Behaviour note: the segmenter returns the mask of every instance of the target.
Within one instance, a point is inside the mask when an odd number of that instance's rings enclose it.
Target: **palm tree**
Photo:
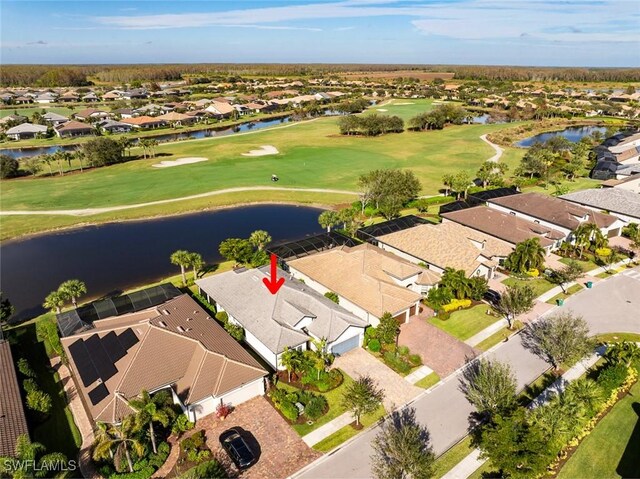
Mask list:
[[[608,241],[599,228],[595,223],[582,223],[575,229],[573,233],[575,246],[579,249],[579,258],[582,258],[583,251],[589,248],[592,244],[597,248],[601,248],[607,245]]]
[[[470,293],[470,283],[464,271],[465,270],[456,270],[452,268],[445,268],[441,281],[441,285],[446,286],[454,294],[457,299],[463,299],[468,297]]]
[[[85,283],[81,281],[76,279],[72,279],[62,283],[59,288],[59,292],[61,292],[66,296],[71,299],[74,308],[77,308],[77,299],[81,296],[87,293],[87,289]]]
[[[41,156],[41,161],[48,166],[50,172],[50,176],[53,176],[53,172],[52,168],[53,156],[49,154],[45,154]]]
[[[260,251],[262,251],[267,244],[271,242],[272,239],[268,232],[263,230],[257,230],[252,232],[249,239],[252,245]]]
[[[60,175],[63,176],[64,174],[62,167],[64,161],[68,162],[70,167],[72,156],[71,154],[63,150],[59,150],[55,152],[53,156],[58,165],[58,170]]]
[[[299,351],[285,347],[284,351],[280,354],[280,363],[285,369],[288,373],[288,381],[291,382],[291,374],[296,368],[297,360],[296,356],[299,355]]]
[[[532,269],[539,269],[544,265],[545,251],[540,244],[539,238],[530,238],[517,244],[513,252],[507,257],[506,266],[512,271],[518,273],[524,273]]]
[[[40,443],[30,441],[28,435],[25,434],[18,436],[15,448],[15,457],[0,457],[0,476],[4,477],[8,476],[17,479],[23,479],[35,477],[41,477],[43,472],[52,472],[47,469],[47,465],[58,464],[62,470],[67,462],[67,457],[61,453],[52,453],[44,455],[37,459],[39,455],[47,449]],[[65,470],[55,473],[55,478],[61,478],[70,477],[70,471]]]
[[[133,473],[133,464],[131,459],[129,446],[140,457],[144,455],[144,446],[136,437],[138,430],[135,420],[131,415],[122,420],[121,424],[115,424],[97,423],[98,428],[95,439],[93,455],[93,460],[103,460],[110,459],[114,460],[114,464],[118,470],[116,462],[124,455],[127,461],[129,472]]]
[[[194,282],[196,278],[197,280],[197,273],[204,265],[205,264],[202,257],[199,253],[190,253],[190,259],[189,263],[190,265],[193,269],[193,274]]]
[[[129,401],[129,405],[137,412],[135,419],[138,428],[141,429],[148,425],[153,450],[154,454],[157,453],[156,441],[154,429],[154,422],[160,423],[163,427],[167,427],[174,414],[172,410],[168,407],[169,399],[169,394],[165,389],[152,396],[144,389],[139,398],[135,398]]]
[[[170,256],[170,260],[172,264],[180,266],[183,284],[186,285],[187,283],[185,272],[185,268],[191,265],[191,253],[185,250],[177,250]]]
[[[60,291],[52,291],[45,299],[43,305],[46,309],[55,310],[58,315],[61,311],[61,309],[68,300],[68,296],[64,293]]]
[[[445,196],[448,196],[451,188],[454,181],[454,175],[452,174],[444,174],[442,178],[442,183],[444,184],[445,188]]]
[[[143,150],[143,158],[146,159],[147,157],[147,152],[149,151],[150,147],[149,139],[144,138],[142,139],[138,139],[138,144]]]
[[[336,225],[339,221],[338,213],[332,210],[327,210],[329,211],[325,211],[319,215],[318,220],[320,226],[327,229],[327,232],[330,232],[332,227]]]

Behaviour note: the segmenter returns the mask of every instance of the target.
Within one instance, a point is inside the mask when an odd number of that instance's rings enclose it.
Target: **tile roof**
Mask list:
[[[25,123],[18,125],[7,130],[5,134],[10,135],[25,133],[45,133],[47,130],[47,126],[43,125],[34,124],[28,123]]]
[[[92,416],[96,421],[115,422],[131,412],[126,401],[140,393],[143,389],[152,390],[171,385],[175,386],[176,393],[188,404],[213,396],[218,396],[264,376],[266,372],[255,359],[192,299],[187,295],[182,295],[149,310],[99,321],[98,327],[61,339],[75,373],[80,376],[79,383]],[[73,351],[73,345],[80,340],[91,341],[91,347],[102,347],[111,355],[106,337],[111,335],[113,339],[123,334],[135,334],[135,341],[130,341],[124,353],[110,362],[106,368],[114,367],[111,374],[84,385],[79,367],[83,369],[82,356]],[[89,394],[101,385],[106,388],[106,394],[93,403]],[[99,355],[97,350],[88,351],[94,361]]]
[[[531,216],[568,229],[573,230],[582,223],[582,218],[588,215],[588,222],[594,222],[599,228],[611,226],[616,220],[616,218],[605,214],[586,209],[573,203],[560,198],[545,195],[538,193],[524,193],[522,194],[487,200],[489,203],[493,203],[504,207],[514,211],[520,212]]]
[[[562,198],[575,203],[630,216],[640,219],[640,195],[631,191],[619,188],[604,188],[600,189],[589,189],[563,195]]]
[[[491,257],[505,257],[512,251],[512,245],[494,237],[452,222],[447,222],[436,225],[425,224],[379,237],[380,241],[407,253],[426,262],[431,263],[441,268],[451,267],[464,270],[469,276],[483,263],[491,264]]]
[[[164,120],[160,120],[156,118],[147,116],[138,116],[140,117],[128,118],[123,118],[121,121],[132,125],[141,126],[148,124],[157,124],[161,123],[164,124],[165,122]]]
[[[78,121],[71,120],[55,128],[57,132],[74,131],[81,130],[90,131],[94,130],[92,126]]]
[[[398,284],[395,280],[405,280],[413,276],[426,282],[428,280],[420,278],[421,274],[437,276],[433,273],[372,245],[366,243],[353,247],[343,246],[290,261],[289,265],[314,280],[377,317],[389,312],[394,315],[405,310],[421,299],[421,295]]]
[[[0,340],[0,457],[13,457],[15,454],[15,448],[18,437],[23,434],[28,434],[28,430],[24,410],[9,342],[5,340]]]
[[[543,247],[553,245],[555,241],[563,239],[565,235],[559,231],[510,214],[505,213],[496,209],[483,206],[477,206],[471,208],[441,214],[444,218],[495,237],[514,245],[530,238],[539,238]]]
[[[277,276],[285,278],[285,282],[276,295],[270,294],[263,284],[262,279],[268,276],[268,267],[265,268],[233,271],[197,280],[196,284],[207,294],[220,305],[273,353],[280,353],[287,347],[294,347],[308,341],[310,337],[306,333],[294,327],[306,316],[314,317],[311,323],[306,329],[317,338],[325,338],[330,342],[335,341],[349,326],[364,327],[368,324],[280,270]]]

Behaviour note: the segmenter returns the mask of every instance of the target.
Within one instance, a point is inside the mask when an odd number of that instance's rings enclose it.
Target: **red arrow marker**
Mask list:
[[[284,284],[285,280],[284,278],[277,278],[277,258],[275,254],[271,254],[270,258],[271,264],[271,278],[263,278],[263,282],[267,288],[271,293],[275,295],[283,284]]]

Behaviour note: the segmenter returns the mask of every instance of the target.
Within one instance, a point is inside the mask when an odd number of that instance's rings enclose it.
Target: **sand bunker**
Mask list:
[[[151,165],[157,168],[165,168],[178,166],[188,164],[196,163],[206,161],[208,160],[208,158],[202,157],[186,157],[188,158],[183,158],[175,160],[168,160],[162,161],[159,163]]]
[[[243,153],[242,156],[253,157],[269,155],[274,155],[279,153],[278,149],[271,145],[263,145],[259,149],[251,150],[247,153]]]
[[[382,112],[386,112],[389,110],[380,108],[376,110]]]
[[[403,102],[399,103],[394,103],[395,106],[410,105],[414,104],[414,102]]]

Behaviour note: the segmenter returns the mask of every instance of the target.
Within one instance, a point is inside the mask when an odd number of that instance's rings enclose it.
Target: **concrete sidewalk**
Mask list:
[[[499,319],[494,323],[470,338],[464,341],[465,343],[472,347],[473,347],[505,327],[508,326],[508,321],[505,319]]]
[[[530,403],[529,408],[537,407],[549,401],[555,395],[560,393],[565,390],[569,383],[579,378],[598,361],[605,351],[605,347],[599,347],[596,352],[587,358],[579,362],[566,372]],[[480,459],[480,449],[475,449],[441,478],[444,479],[466,479],[485,463],[487,459]]]
[[[410,374],[406,375],[404,379],[410,383],[414,384],[433,373],[433,370],[426,366],[422,366]]]
[[[302,440],[310,447],[318,443],[322,440],[354,421],[353,416],[349,413],[345,413],[325,424],[317,429],[302,437]]]

